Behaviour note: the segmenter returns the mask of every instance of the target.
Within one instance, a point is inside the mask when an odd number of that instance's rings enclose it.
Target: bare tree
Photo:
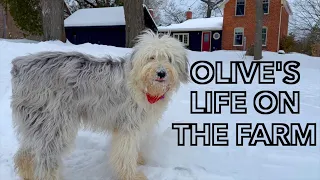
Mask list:
[[[263,7],[262,0],[256,0],[256,20],[255,35],[254,52],[254,60],[258,60],[262,59],[262,35],[263,17]]]
[[[143,6],[143,0],[134,0],[136,1],[130,0],[124,0],[124,8],[126,27],[126,47],[133,47],[134,43],[134,41],[133,41],[136,36],[140,34],[141,31],[145,29],[144,17]]]
[[[77,4],[77,9],[90,8],[109,7],[120,6],[123,6],[123,0],[74,0]],[[67,0],[69,1],[71,0]]]
[[[186,20],[186,16],[185,14],[187,10],[182,8],[178,2],[173,0],[168,0],[170,1],[167,1],[163,9],[163,16],[162,23],[165,24],[180,23]]]
[[[78,4],[75,0],[64,0],[65,2],[65,4],[66,8],[64,10],[65,18],[69,16],[74,12],[79,9]]]
[[[190,4],[186,4],[185,0],[165,0],[159,11],[161,12],[161,16],[160,20],[161,24],[165,25],[169,25],[173,23],[180,23],[185,21],[186,19],[186,12],[189,10],[193,11],[192,12],[192,18],[201,18],[205,17],[206,12],[206,8],[204,4],[205,3],[201,3],[195,4],[197,3]]]
[[[72,10],[69,5],[68,5],[66,1],[64,1],[64,18],[66,18],[71,15],[73,11]]]
[[[84,8],[92,8],[105,7],[109,7],[111,5],[110,0],[74,0],[78,3],[79,7]]]
[[[200,4],[194,8],[193,9],[194,13],[192,14],[196,13],[196,16],[203,18],[207,17],[207,4],[200,2],[202,3],[198,3]]]
[[[295,12],[291,21],[290,20],[290,25],[293,30],[298,37],[304,37],[308,34],[313,33],[319,33],[320,35],[320,32],[314,31],[315,27],[319,29],[320,25],[320,0],[297,0],[292,3]]]
[[[199,0],[203,2],[207,5],[207,12],[206,17],[209,18],[212,16],[212,11],[216,9],[218,4],[219,4],[225,0]]]
[[[144,0],[144,4],[150,9],[152,9],[154,13],[154,17],[153,18],[157,24],[161,24],[161,20],[162,12],[161,12],[164,7],[164,5],[166,0]]]
[[[40,0],[40,4],[42,12],[42,18],[43,36],[44,40],[60,40],[64,42],[66,41],[64,25],[64,1],[62,0]]]

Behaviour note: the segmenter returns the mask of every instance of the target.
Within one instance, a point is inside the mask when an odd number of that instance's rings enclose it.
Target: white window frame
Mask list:
[[[189,46],[189,33],[173,33],[173,37],[175,38],[175,36],[178,36],[178,40],[183,43],[187,46]],[[181,34],[183,38],[182,41],[179,39],[179,37]],[[187,40],[187,43],[184,42],[184,38],[188,39]]]
[[[264,1],[267,1],[268,6],[268,10],[267,13],[263,13],[265,14],[269,14],[270,8],[270,0],[264,0],[263,1],[263,6],[266,2]]]
[[[246,0],[244,0],[244,10],[243,15],[237,15],[237,10],[238,0],[236,0],[235,7],[235,16],[241,16],[239,17],[244,16],[245,16],[246,2]]]
[[[234,27],[234,32],[233,36],[234,34],[233,39],[233,46],[243,46],[244,44],[244,28],[242,27],[237,27],[235,29]],[[242,37],[243,35],[242,40],[242,41],[241,45],[236,45],[235,42],[236,30],[242,30]]]
[[[212,34],[212,38],[215,40],[219,40],[221,38],[221,34],[218,32],[214,32],[216,33]],[[217,34],[219,35],[218,38],[213,37]]]
[[[268,28],[265,26],[264,25],[262,29],[266,29],[266,33],[265,44],[263,44],[263,43],[262,41],[262,46],[265,46],[263,47],[267,46],[268,32]]]

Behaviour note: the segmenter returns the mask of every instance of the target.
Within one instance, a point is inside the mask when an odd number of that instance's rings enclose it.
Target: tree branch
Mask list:
[[[84,0],[84,2],[92,6],[92,7],[96,7],[98,6],[92,3],[87,0]]]

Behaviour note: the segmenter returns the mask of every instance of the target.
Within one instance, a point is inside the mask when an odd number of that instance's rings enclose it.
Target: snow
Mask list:
[[[207,85],[199,85],[191,82],[182,86],[174,96],[158,127],[155,129],[150,141],[143,145],[143,151],[146,157],[146,165],[139,167],[151,180],[320,180],[320,155],[319,146],[320,130],[317,131],[317,147],[295,147],[266,147],[261,145],[250,147],[246,146],[240,147],[235,146],[235,124],[241,122],[263,123],[267,125],[273,122],[287,123],[292,122],[309,123],[319,123],[320,111],[320,59],[296,53],[282,55],[270,52],[263,52],[263,61],[268,60],[286,61],[295,60],[301,63],[300,71],[301,79],[299,84],[287,86],[280,83],[273,85],[259,85],[255,84],[249,85],[240,84],[228,85],[220,85],[212,83]],[[0,166],[0,179],[11,180],[19,180],[18,176],[14,173],[13,156],[18,147],[17,141],[12,127],[10,106],[11,86],[10,80],[11,60],[15,57],[46,50],[59,51],[78,51],[101,57],[107,54],[114,56],[121,56],[131,52],[131,49],[89,44],[75,45],[56,41],[35,43],[19,42],[12,42],[0,40]],[[200,115],[190,114],[190,90],[197,90],[200,94],[207,90],[243,90],[247,91],[248,98],[253,96],[257,91],[266,89],[274,91],[285,90],[299,90],[301,94],[301,113],[297,115],[281,115],[277,114],[267,115],[256,114],[252,106],[248,106],[248,115],[230,115],[228,109],[223,109],[223,114]],[[110,136],[86,131],[80,131],[76,140],[74,151],[63,159],[64,167],[63,175],[66,180],[111,180],[110,169],[107,162],[110,145]],[[200,147],[177,147],[177,132],[171,129],[172,122],[215,123],[229,123],[229,146]],[[197,60],[204,60],[212,62],[221,61],[227,64],[231,61],[243,61],[248,62],[252,61],[252,57],[244,56],[245,52],[239,51],[193,52],[189,51],[190,65]],[[203,96],[199,96],[199,101],[204,101]],[[225,68],[225,74],[229,73],[229,68]]]
[[[21,43],[37,43],[40,41],[36,41],[27,39],[6,39],[0,38],[0,41],[14,42]]]
[[[125,21],[124,10],[122,6],[118,7],[97,8],[80,9],[78,10],[67,18],[64,22],[65,23],[65,27],[69,27],[88,26],[108,26],[125,25]]]
[[[194,31],[213,30],[222,30],[223,22],[223,17],[213,17],[211,18],[206,18],[190,19],[178,24],[174,24],[167,26],[159,26],[158,29],[160,32],[173,31]]]

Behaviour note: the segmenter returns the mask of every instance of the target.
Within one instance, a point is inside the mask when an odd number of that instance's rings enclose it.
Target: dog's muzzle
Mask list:
[[[165,69],[165,68],[162,67],[158,69],[156,73],[157,78],[156,79],[157,82],[164,82],[166,77],[167,77],[167,73]]]

